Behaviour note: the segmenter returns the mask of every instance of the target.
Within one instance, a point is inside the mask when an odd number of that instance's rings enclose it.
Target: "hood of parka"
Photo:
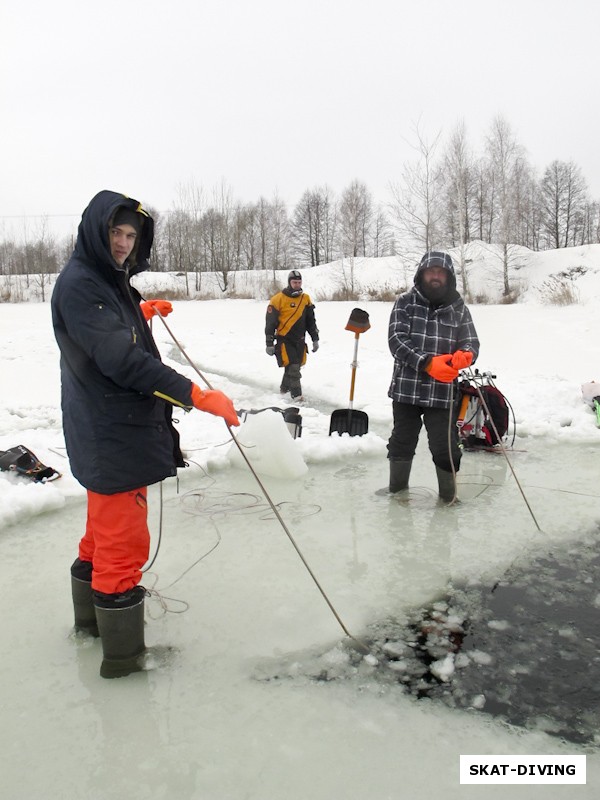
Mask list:
[[[414,284],[424,298],[434,303],[434,305],[444,305],[453,303],[459,296],[456,286],[456,278],[451,256],[447,253],[439,251],[429,251],[421,259],[414,277]],[[448,274],[448,280],[446,290],[443,297],[439,298],[435,301],[431,301],[426,290],[424,291],[422,279],[424,270],[431,267],[438,267],[444,269]]]
[[[134,275],[150,268],[149,259],[154,233],[154,221],[143,209],[140,202],[117,192],[103,190],[92,199],[83,213],[79,228],[73,256],[97,267],[120,271],[127,269],[129,275]],[[144,220],[141,233],[129,258],[124,266],[119,266],[111,254],[109,239],[109,227],[118,207],[124,207],[140,214]]]

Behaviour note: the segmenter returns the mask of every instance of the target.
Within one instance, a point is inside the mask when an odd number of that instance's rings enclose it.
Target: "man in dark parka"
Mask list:
[[[156,313],[167,314],[172,308],[167,301],[151,300],[144,303],[129,278],[149,267],[148,261],[153,239],[153,220],[137,201],[115,192],[102,191],[93,198],[83,214],[73,254],[57,279],[51,302],[53,325],[60,352],[64,435],[72,473],[88,492],[87,524],[71,574],[76,629],[101,636],[104,656],[100,675],[114,678],[143,669],[144,638],[143,625],[145,590],[138,585],[150,550],[147,522],[146,487],[176,474],[184,464],[177,434],[172,423],[172,406],[195,408],[223,417],[228,425],[239,425],[231,400],[217,390],[203,391],[188,379],[163,363],[146,320]]]

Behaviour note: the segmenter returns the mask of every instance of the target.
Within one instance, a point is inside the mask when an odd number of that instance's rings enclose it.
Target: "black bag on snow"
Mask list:
[[[18,475],[28,478],[36,482],[40,482],[44,483],[61,477],[61,474],[54,469],[43,464],[35,455],[35,454],[23,445],[19,445],[4,451],[0,451],[0,470],[14,472]]]

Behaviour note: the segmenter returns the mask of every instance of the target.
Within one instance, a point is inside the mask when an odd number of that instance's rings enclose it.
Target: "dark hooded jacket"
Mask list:
[[[54,332],[61,352],[62,409],[65,440],[73,474],[85,488],[104,495],[123,492],[151,484],[176,474],[176,468],[184,465],[177,434],[172,425],[172,404],[191,408],[191,381],[162,363],[158,350],[140,309],[141,296],[130,284],[130,277],[147,268],[153,237],[153,221],[135,200],[114,192],[102,191],[94,197],[83,214],[73,254],[57,279],[51,302]],[[144,223],[133,252],[125,265],[119,266],[110,253],[109,226],[120,205],[142,214]]]
[[[426,254],[421,261],[415,275],[413,288],[401,295],[396,301],[391,313],[388,332],[389,347],[394,359],[394,371],[388,395],[395,401],[419,406],[448,408],[457,395],[456,385],[437,381],[424,371],[432,356],[453,353],[457,350],[471,351],[475,362],[479,351],[479,342],[470,312],[456,288],[456,280],[451,257],[446,253],[433,251]],[[449,271],[447,289],[443,297],[436,301],[429,300],[423,289],[421,280],[424,269],[431,266],[439,266]]]

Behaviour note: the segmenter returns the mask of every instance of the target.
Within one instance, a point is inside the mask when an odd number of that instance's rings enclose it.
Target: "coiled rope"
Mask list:
[[[271,509],[319,591],[344,633],[365,653],[370,652],[366,645],[351,634],[324,590],[300,549],[279,511],[257,473],[253,467],[229,424],[225,421],[230,435],[248,468],[254,477],[262,493]],[[200,371],[171,330],[163,315],[155,308],[156,316],[158,316],[173,341],[185,359],[207,387],[212,390],[212,386],[204,374]]]

